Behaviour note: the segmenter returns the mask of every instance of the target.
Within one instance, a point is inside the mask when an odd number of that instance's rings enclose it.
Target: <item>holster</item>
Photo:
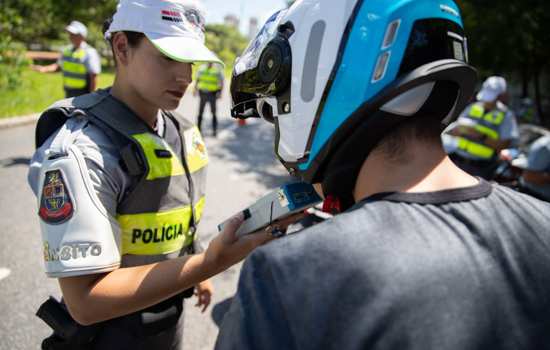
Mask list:
[[[65,306],[54,298],[50,296],[50,298],[41,305],[36,314],[41,319],[48,324],[53,331],[53,334],[42,342],[42,349],[47,350],[74,349],[91,349],[95,337],[102,326],[102,323],[89,326],[83,326],[77,323],[71,316]]]

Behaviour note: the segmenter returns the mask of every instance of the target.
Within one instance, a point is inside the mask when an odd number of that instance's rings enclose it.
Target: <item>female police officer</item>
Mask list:
[[[199,284],[199,304],[208,305],[209,285],[201,287],[200,283],[244,258],[253,249],[271,238],[266,232],[238,239],[234,235],[242,219],[238,217],[202,252],[197,252],[195,231],[204,203],[205,171],[207,156],[200,134],[195,127],[172,111],[177,107],[192,79],[191,62],[221,62],[204,46],[203,17],[195,3],[189,0],[121,0],[106,35],[110,41],[117,65],[115,83],[110,89],[59,102],[44,112],[37,126],[37,150],[30,169],[29,181],[38,199],[47,275],[58,279],[69,314],[81,325],[102,324],[89,348],[175,349],[180,347],[183,292]]]

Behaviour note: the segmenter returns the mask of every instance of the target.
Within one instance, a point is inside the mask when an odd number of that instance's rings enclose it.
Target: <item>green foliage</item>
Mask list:
[[[502,75],[522,85],[522,95],[528,95],[535,98],[539,113],[544,117],[544,99],[542,86],[549,83],[548,74],[543,74],[550,69],[550,50],[548,46],[550,39],[550,31],[546,28],[550,20],[550,2],[545,0],[501,1],[471,0],[456,0],[462,10],[469,43],[471,64],[480,70],[482,77],[497,74]],[[534,86],[534,94],[530,88]]]
[[[243,36],[236,28],[222,24],[216,24],[212,25],[207,25],[206,30],[206,45],[217,54],[226,66],[232,66],[237,56],[241,54],[248,44],[248,39]]]
[[[44,74],[32,71],[29,69],[23,69],[21,83],[17,88],[0,92],[0,118],[19,116],[40,112],[56,101],[65,97],[64,96],[62,81],[62,77],[60,73]],[[112,85],[114,78],[113,73],[103,73],[99,75],[98,87],[102,88]]]
[[[0,11],[0,90],[13,90],[21,84],[21,75],[23,68],[29,63],[25,58],[25,50],[24,45],[14,42],[12,35],[14,28],[21,24],[22,20],[15,10],[9,9]]]
[[[521,69],[524,65],[532,67],[546,65],[550,58],[550,52],[547,48],[547,44],[550,39],[550,31],[546,30],[546,25],[550,20],[550,2],[543,0],[531,0],[504,2],[488,2],[484,0],[458,0],[457,2],[462,9],[470,47],[472,64],[494,72],[515,72]]]

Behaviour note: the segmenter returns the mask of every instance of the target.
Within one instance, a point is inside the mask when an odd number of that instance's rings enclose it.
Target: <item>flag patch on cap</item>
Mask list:
[[[162,17],[162,19],[165,20],[173,22],[183,22],[183,18],[181,13],[177,11],[171,10],[163,10],[161,11]]]
[[[67,186],[64,181],[62,173],[58,170],[54,170],[46,173],[41,196],[39,215],[45,222],[53,224],[60,224],[67,220],[72,216],[74,208],[71,201]]]

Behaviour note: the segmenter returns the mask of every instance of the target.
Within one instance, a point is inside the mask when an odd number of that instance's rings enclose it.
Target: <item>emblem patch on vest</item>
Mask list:
[[[68,191],[68,189],[64,181],[62,173],[58,170],[54,170],[46,173],[41,196],[39,215],[45,222],[53,224],[59,224],[64,222],[71,217],[74,209]]]

